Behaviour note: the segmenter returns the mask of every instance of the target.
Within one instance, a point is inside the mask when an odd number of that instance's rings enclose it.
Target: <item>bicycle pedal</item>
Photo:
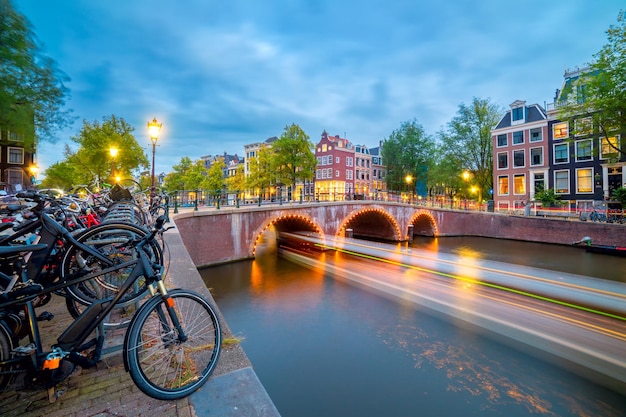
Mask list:
[[[24,346],[19,346],[13,349],[13,353],[19,356],[28,356],[32,353],[36,351],[36,349],[35,345],[31,343],[31,344]]]
[[[44,312],[43,312],[37,317],[37,321],[51,321],[54,317],[55,316],[51,313],[46,311]]]

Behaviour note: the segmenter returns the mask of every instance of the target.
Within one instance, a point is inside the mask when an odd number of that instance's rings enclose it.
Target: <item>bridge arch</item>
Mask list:
[[[419,210],[413,214],[408,224],[413,226],[413,234],[421,236],[437,237],[439,234],[436,220],[435,219],[430,211],[423,210]]]
[[[385,210],[379,207],[373,206],[369,207],[361,208],[350,213],[343,220],[337,230],[336,235],[340,237],[346,236],[346,231],[351,228],[354,236],[358,236],[395,241],[403,240],[404,236],[402,236],[399,224],[395,217]]]
[[[253,258],[256,254],[256,249],[264,235],[272,225],[278,232],[285,231],[310,231],[316,233],[323,239],[324,235],[322,228],[309,216],[301,214],[282,214],[265,221],[254,233],[255,239],[251,242],[250,253]]]

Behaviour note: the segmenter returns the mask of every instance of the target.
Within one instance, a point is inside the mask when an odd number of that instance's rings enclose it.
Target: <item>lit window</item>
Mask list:
[[[568,123],[566,122],[561,122],[553,125],[553,138],[556,139],[564,139],[568,137],[569,135]]]
[[[619,137],[615,136],[607,138],[601,138],[600,146],[601,148],[601,159],[608,159],[616,157],[618,155],[619,143]]]
[[[579,169],[576,171],[577,177],[577,193],[593,193],[592,172],[592,168],[585,168],[583,169]]]
[[[514,194],[517,195],[523,195],[526,193],[525,188],[525,174],[518,174],[514,175]]]
[[[509,193],[509,180],[508,176],[499,176],[498,179],[498,194],[501,195],[508,195]]]

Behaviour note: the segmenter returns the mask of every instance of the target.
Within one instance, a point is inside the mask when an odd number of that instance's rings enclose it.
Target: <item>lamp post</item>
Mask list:
[[[30,180],[32,186],[34,187],[36,184],[36,176],[38,172],[39,168],[35,165],[31,165],[29,168],[29,171],[31,175]]]
[[[413,178],[411,174],[408,174],[405,178],[406,182],[410,192],[409,197],[409,204],[411,204],[411,202],[413,194],[413,189],[412,191],[411,186],[413,179]]]
[[[111,158],[111,175],[112,179],[115,179],[115,159],[117,156],[119,152],[118,148],[112,147],[109,150],[109,151]]]
[[[149,134],[152,144],[152,155],[151,178],[150,205],[152,205],[155,194],[154,190],[155,182],[155,151],[156,145],[162,124],[158,122],[156,118],[155,118],[146,125],[148,126]]]

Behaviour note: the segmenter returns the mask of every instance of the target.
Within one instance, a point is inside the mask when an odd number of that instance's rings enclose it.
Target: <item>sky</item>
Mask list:
[[[50,138],[42,138],[37,156],[41,171],[63,158],[63,146],[80,132],[83,121],[94,122],[113,115],[123,118],[135,128],[134,136],[152,158],[147,123],[155,117],[163,126],[156,149],[155,172],[167,172],[185,156],[195,160],[207,155],[234,154],[244,157],[244,145],[281,135],[285,127],[295,122],[316,144],[323,131],[349,139],[352,143],[374,147],[405,122],[415,120],[432,136],[447,126],[462,104],[470,104],[474,98],[487,99],[505,110],[517,99],[542,105],[553,100],[556,89],[562,86],[564,70],[585,66],[607,42],[606,30],[616,23],[620,8],[626,9],[622,0],[529,0],[514,2],[495,0],[452,0],[430,1],[406,0],[149,0],[55,0],[13,0],[13,6],[29,20],[46,56],[55,60],[58,66],[70,79],[66,84],[71,93],[66,106],[76,118],[74,125]]]

